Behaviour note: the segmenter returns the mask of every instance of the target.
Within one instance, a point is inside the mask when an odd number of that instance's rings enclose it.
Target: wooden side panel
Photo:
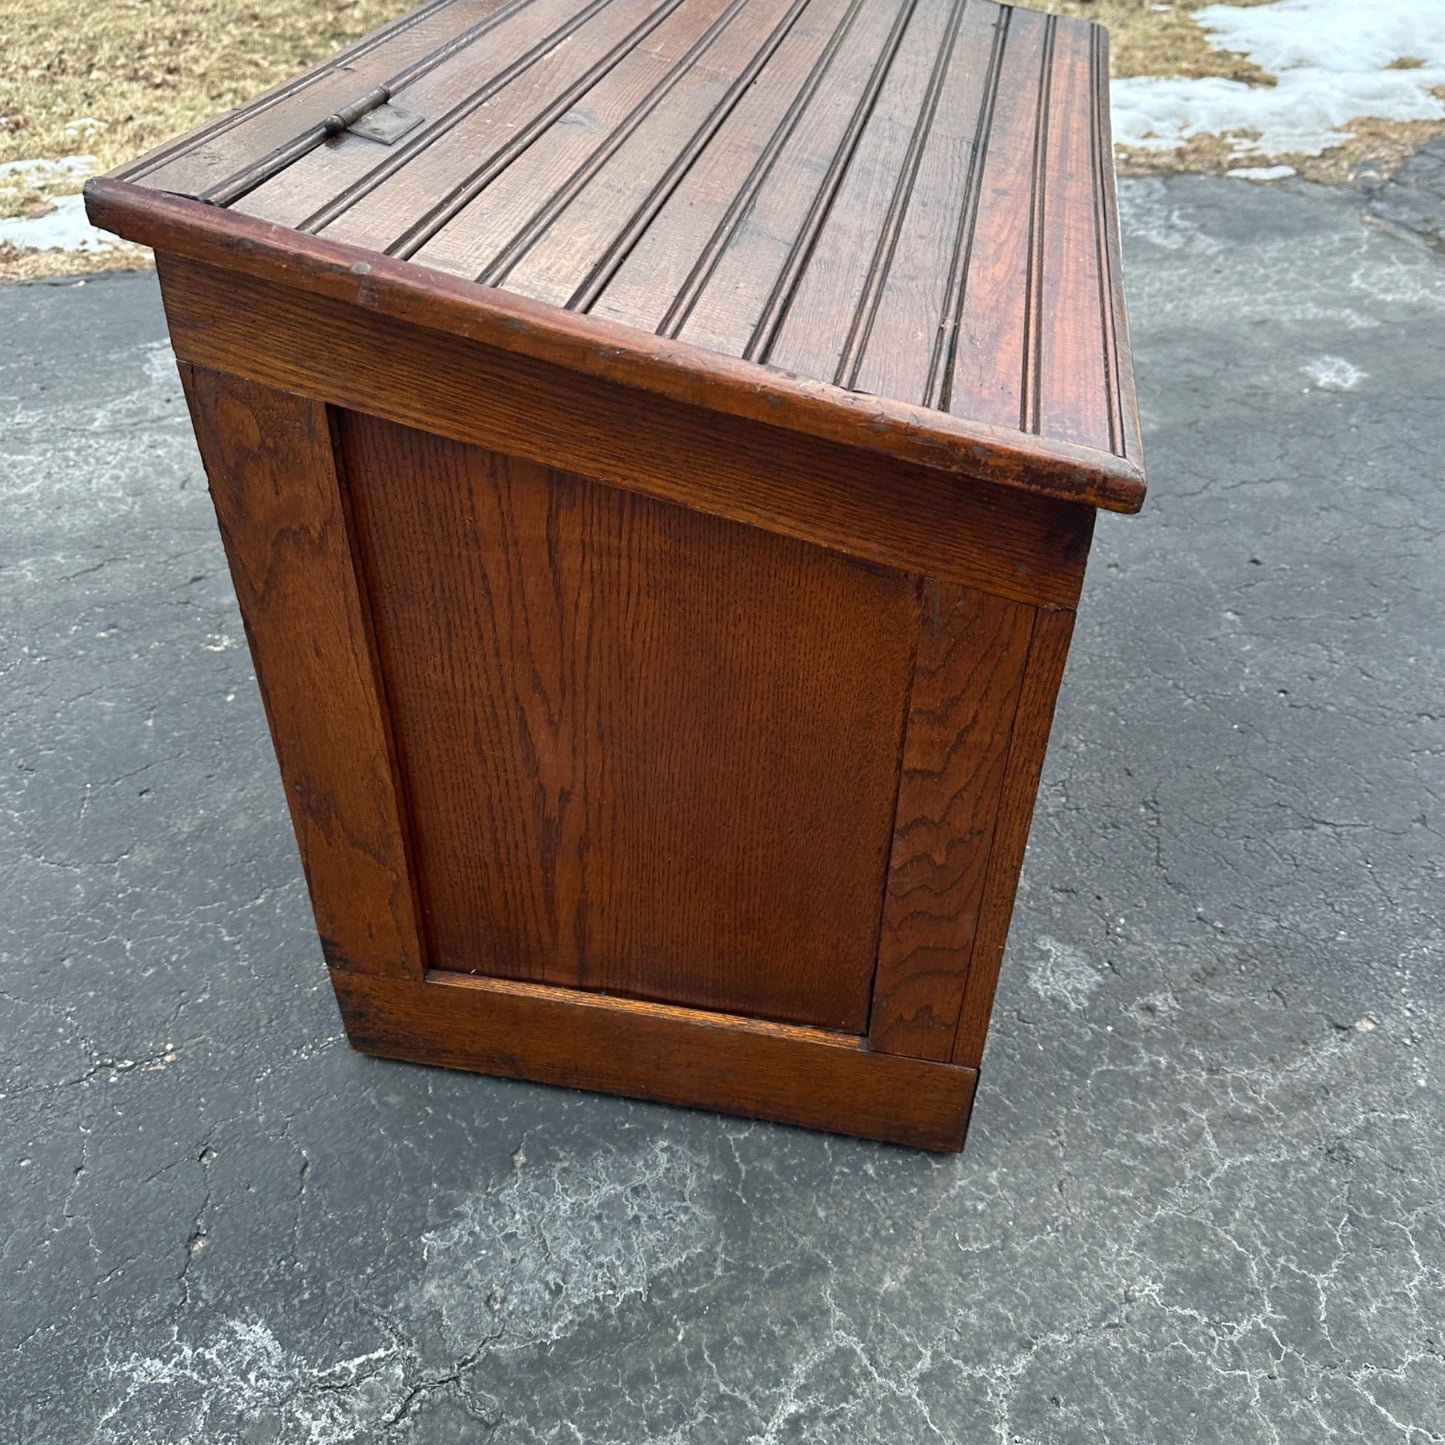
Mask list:
[[[939,1060],[950,1058],[974,937],[1034,613],[1032,608],[961,587],[926,583],[916,670],[911,695],[869,1033],[873,1049]]]
[[[976,1081],[975,1070],[869,1052],[858,1038],[527,984],[450,974],[430,975],[424,984],[335,973],[333,977],[351,1045],[367,1053],[733,1113],[944,1151],[961,1149]]]
[[[609,483],[898,568],[969,585],[1027,602],[1072,606],[1078,598],[1093,520],[1092,508],[941,473],[678,401],[398,320],[358,306],[160,254],[158,262],[174,346],[181,357],[437,434],[582,473]]]
[[[424,962],[407,862],[400,801],[366,615],[355,572],[326,408],[322,404],[183,362],[180,367],[277,753],[324,950],[331,965],[396,978],[420,978]]]
[[[341,415],[342,448],[405,784],[432,968],[486,973],[864,1033],[866,1029],[880,893],[892,827],[900,731],[916,633],[916,580],[784,538],[360,415]]]
[[[954,1061],[976,1067],[982,1051],[1024,856],[1057,695],[1062,678],[1074,622],[1071,612],[1041,610],[1036,618],[1002,790],[993,851],[990,860],[953,1057]]]

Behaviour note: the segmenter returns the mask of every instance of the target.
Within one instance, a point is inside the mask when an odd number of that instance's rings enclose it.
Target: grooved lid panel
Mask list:
[[[992,442],[1065,461],[1033,488],[1119,510],[1136,510],[1144,490],[1120,275],[1108,114],[1107,36],[1096,25],[975,0],[435,0],[261,99],[116,173],[117,180],[217,207],[240,234],[260,234],[256,221],[406,265],[388,275],[444,273],[473,287],[479,308],[511,295],[542,304],[561,328],[587,318],[666,341],[665,364],[684,366],[694,351],[719,354],[813,385],[824,401],[850,393],[902,404],[915,428],[936,425],[966,472],[968,425]],[[853,408],[859,445],[901,413]]]

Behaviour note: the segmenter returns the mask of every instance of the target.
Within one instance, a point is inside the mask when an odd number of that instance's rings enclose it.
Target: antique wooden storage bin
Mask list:
[[[949,1150],[961,1145],[1096,508],[1135,511],[1144,493],[1119,271],[1102,30],[976,0],[439,0],[377,32],[326,64],[88,188],[92,219],[156,250],[167,313],[274,737],[325,952],[351,1043],[368,1052],[750,1114]]]

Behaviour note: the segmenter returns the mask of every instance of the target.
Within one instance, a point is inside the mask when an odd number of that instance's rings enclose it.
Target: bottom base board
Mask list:
[[[872,1052],[863,1039],[847,1034],[530,984],[434,971],[417,981],[334,969],[331,975],[351,1046],[370,1054],[713,1110],[942,1151],[958,1151],[963,1143],[978,1074],[971,1068]]]

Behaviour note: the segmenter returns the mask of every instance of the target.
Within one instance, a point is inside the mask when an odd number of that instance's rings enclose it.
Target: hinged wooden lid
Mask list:
[[[1097,26],[977,0],[435,0],[290,83],[89,187],[96,222],[149,245],[321,289],[366,289],[367,301],[437,328],[486,335],[669,395],[977,477],[1122,511],[1138,509],[1144,490],[1119,264],[1108,115],[1106,35]]]

